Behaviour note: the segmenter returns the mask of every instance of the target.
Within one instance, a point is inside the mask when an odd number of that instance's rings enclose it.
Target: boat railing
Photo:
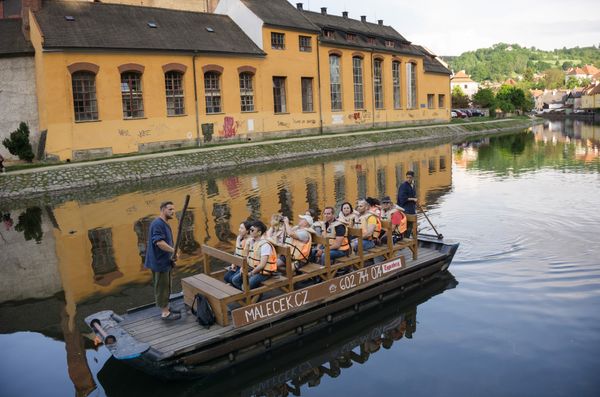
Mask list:
[[[229,321],[226,304],[235,303],[243,306],[256,303],[264,293],[280,289],[285,293],[294,291],[297,287],[302,288],[302,282],[308,279],[326,281],[335,277],[342,273],[361,269],[370,261],[380,258],[387,260],[397,256],[400,250],[406,248],[410,249],[415,260],[417,255],[417,232],[416,215],[407,214],[408,220],[413,222],[413,236],[409,239],[404,239],[394,244],[392,237],[392,226],[390,222],[382,221],[382,226],[388,236],[387,243],[365,251],[363,245],[362,230],[358,228],[348,228],[348,239],[357,238],[357,250],[346,257],[339,258],[332,262],[330,258],[331,250],[328,237],[311,232],[313,243],[322,246],[324,258],[323,264],[308,262],[301,266],[293,260],[290,246],[274,243],[278,257],[285,257],[285,270],[281,269],[266,280],[258,287],[253,289],[249,289],[249,265],[246,259],[203,244],[202,251],[204,259],[204,275],[193,276],[183,280],[188,283],[188,294],[198,291],[210,295],[210,300],[217,303],[220,308],[221,315],[217,318],[220,325],[227,325]],[[239,290],[225,283],[223,277],[226,271],[222,266],[219,270],[213,271],[211,265],[211,258],[237,266],[241,269],[242,281],[242,289]],[[195,288],[189,289],[193,278],[196,278]],[[194,298],[186,297],[186,303]]]

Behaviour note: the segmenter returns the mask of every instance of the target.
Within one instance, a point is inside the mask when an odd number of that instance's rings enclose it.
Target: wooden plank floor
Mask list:
[[[184,351],[193,349],[217,337],[230,333],[232,326],[223,327],[216,324],[207,329],[199,325],[195,317],[183,303],[183,297],[171,302],[174,308],[181,310],[182,316],[180,320],[169,322],[163,321],[160,316],[160,310],[156,307],[145,309],[123,316],[124,320],[119,325],[127,331],[139,341],[147,343],[165,358]],[[445,256],[435,249],[419,247],[418,260],[413,260],[410,250],[404,249],[399,252],[405,256],[407,268],[413,267],[435,258]]]

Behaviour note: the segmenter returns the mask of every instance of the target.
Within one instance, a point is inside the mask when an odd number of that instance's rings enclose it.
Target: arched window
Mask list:
[[[253,74],[249,72],[243,72],[239,74],[240,95],[241,105],[241,112],[250,112],[254,111],[254,101],[253,78]]]
[[[121,74],[121,88],[122,96],[123,118],[127,119],[140,118],[144,117],[143,97],[141,73],[134,71],[127,71],[122,73]]]
[[[411,62],[407,63],[407,88],[408,102],[407,107],[410,109],[417,109],[417,91],[416,68],[416,64]]]
[[[206,107],[206,114],[215,113],[221,113],[222,111],[221,97],[220,80],[221,75],[217,72],[213,71],[209,71],[204,74],[205,97]]]
[[[331,111],[337,111],[342,110],[343,106],[342,97],[342,92],[341,69],[340,64],[341,58],[338,54],[334,54],[329,55],[330,77]]]
[[[382,70],[382,65],[383,61],[380,59],[374,59],[373,75],[373,79],[375,104],[375,109],[384,109],[383,83]]]
[[[354,96],[354,108],[358,110],[360,109],[364,109],[364,102],[363,79],[363,59],[357,56],[353,56],[353,74]]]
[[[184,115],[185,113],[184,95],[183,84],[183,73],[176,71],[169,71],[165,73],[165,87],[167,111],[167,116]]]
[[[72,81],[73,101],[75,121],[91,121],[98,120],[98,111],[96,95],[96,87],[95,85],[96,75],[89,71],[77,71],[72,74]]]
[[[400,61],[392,61],[392,73],[393,89],[393,93],[394,109],[401,109],[401,89],[400,66]]]

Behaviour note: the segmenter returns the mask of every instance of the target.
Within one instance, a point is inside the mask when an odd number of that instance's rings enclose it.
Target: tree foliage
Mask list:
[[[496,95],[497,106],[504,112],[509,112],[511,113],[517,110],[528,112],[533,108],[533,103],[531,95],[526,93],[520,88],[507,85],[503,85]]]
[[[493,91],[489,88],[481,88],[473,97],[473,103],[477,106],[483,108],[490,108],[495,107],[495,96]]]
[[[21,122],[18,129],[14,131],[10,134],[9,138],[5,138],[2,143],[8,150],[12,154],[19,157],[19,159],[24,160],[28,162],[32,162],[34,155],[32,147],[30,143],[29,136],[29,128],[27,124],[23,122]]]
[[[565,48],[552,51],[539,50],[534,47],[528,48],[522,47],[517,44],[498,43],[489,48],[485,48],[467,52],[447,60],[453,70],[466,70],[475,81],[491,80],[496,81],[501,81],[521,75],[525,75],[527,67],[538,73],[556,67],[564,69],[577,65],[592,64],[600,65],[600,51],[594,47],[585,47]]]
[[[465,108],[469,106],[469,100],[468,96],[464,93],[460,86],[459,87],[458,85],[453,88],[452,93],[452,107],[455,108]]]

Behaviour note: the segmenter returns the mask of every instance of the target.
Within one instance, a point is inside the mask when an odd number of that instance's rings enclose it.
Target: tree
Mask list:
[[[477,106],[483,108],[491,108],[495,106],[495,96],[493,92],[490,88],[483,88],[478,90],[478,91],[473,97],[473,103]]]
[[[27,124],[23,122],[21,122],[18,129],[12,132],[11,133],[9,138],[5,138],[2,143],[8,149],[10,153],[19,157],[19,159],[24,160],[28,162],[32,162],[34,156],[32,147],[29,140],[29,128]]]
[[[469,106],[469,99],[467,95],[465,95],[460,86],[459,87],[458,85],[453,88],[452,93],[452,107],[455,108],[465,108]]]
[[[523,75],[523,79],[526,81],[530,82],[533,81],[534,71],[531,67],[527,67]]]
[[[570,68],[573,67],[573,62],[569,61],[564,61],[562,65],[562,69],[565,71]]]
[[[555,89],[564,86],[564,72],[560,69],[556,68],[552,68],[545,71],[544,82],[545,80],[545,87],[548,89]]]
[[[516,109],[525,112],[530,111],[533,106],[532,97],[528,98],[523,90],[519,88],[507,85],[503,85],[497,93],[496,98],[498,105],[503,112],[514,112]]]

